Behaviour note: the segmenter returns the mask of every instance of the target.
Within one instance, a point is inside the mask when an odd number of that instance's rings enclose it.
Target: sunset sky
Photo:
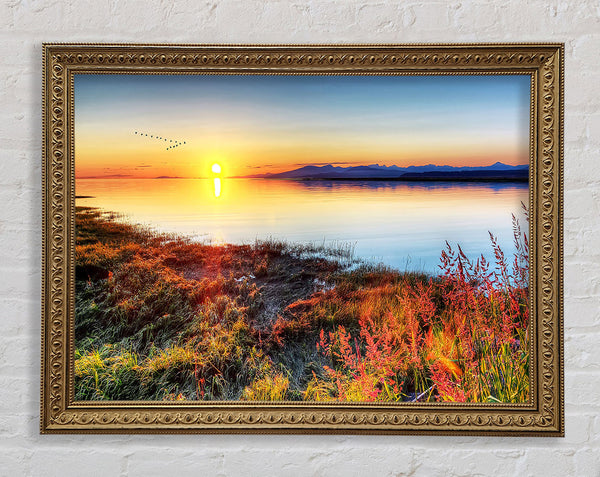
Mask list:
[[[403,166],[429,164],[464,166],[488,165],[498,161],[514,165],[528,163],[528,148],[530,79],[528,75],[462,76],[362,76],[168,75],[101,75],[75,74],[75,164],[77,177],[208,177],[213,164],[220,164],[223,177],[281,172],[309,165],[363,165],[376,163]],[[166,149],[178,141],[179,147]]]

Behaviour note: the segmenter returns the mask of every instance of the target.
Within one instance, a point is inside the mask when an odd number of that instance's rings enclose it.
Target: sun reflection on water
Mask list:
[[[214,194],[215,198],[219,198],[221,194],[221,179],[219,178],[214,178]]]
[[[488,229],[497,236],[506,254],[513,250],[511,213],[519,214],[521,202],[528,202],[528,184],[446,183],[414,183],[366,181],[298,181],[267,179],[241,179],[212,176],[203,179],[77,179],[77,190],[78,197],[76,205],[96,207],[122,214],[132,223],[147,223],[162,231],[201,237],[214,237],[228,243],[246,243],[271,238],[297,243],[347,242],[356,244],[356,257],[380,261],[403,270],[407,268],[407,257],[411,257],[410,270],[437,273],[440,255],[446,240],[453,244],[459,243],[470,258],[483,253],[491,260]]]

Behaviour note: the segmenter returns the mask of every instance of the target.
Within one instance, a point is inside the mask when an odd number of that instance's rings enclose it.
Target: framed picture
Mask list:
[[[562,235],[563,46],[559,44],[509,44],[356,46],[257,46],[45,44],[43,48],[43,262],[41,432],[141,432],[420,433],[563,436]]]

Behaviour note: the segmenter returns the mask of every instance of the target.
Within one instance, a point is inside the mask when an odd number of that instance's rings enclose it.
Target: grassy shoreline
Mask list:
[[[80,400],[204,400],[479,401],[526,402],[528,387],[527,289],[523,263],[516,263],[509,277],[508,264],[499,262],[499,270],[471,263],[457,250],[447,249],[442,258],[446,273],[438,277],[399,272],[382,267],[361,265],[347,268],[352,250],[311,247],[268,241],[247,245],[211,245],[195,243],[183,237],[155,234],[148,230],[115,220],[116,216],[93,208],[76,208],[76,314],[75,399]]]

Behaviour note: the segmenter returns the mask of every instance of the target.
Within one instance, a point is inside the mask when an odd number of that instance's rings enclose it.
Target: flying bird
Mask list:
[[[170,146],[164,150],[170,150],[174,149],[179,146],[187,144],[187,141],[182,141],[175,139],[171,139],[158,135],[145,133],[137,131],[134,131],[134,134],[139,136],[148,137],[148,136],[152,139],[154,139],[170,143]]]

